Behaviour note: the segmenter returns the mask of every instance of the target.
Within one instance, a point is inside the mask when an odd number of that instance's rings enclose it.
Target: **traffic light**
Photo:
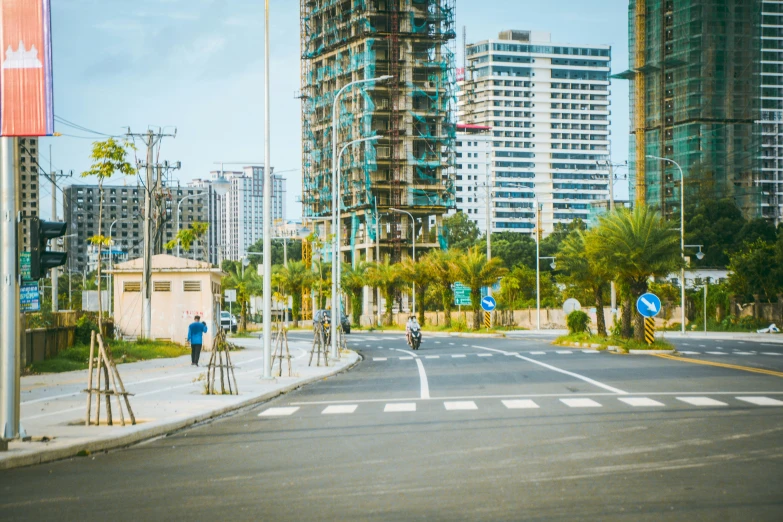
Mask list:
[[[38,218],[31,218],[30,222],[31,238],[30,269],[31,275],[31,279],[38,280],[44,278],[49,269],[64,265],[67,259],[67,253],[51,251],[46,250],[48,241],[65,235],[68,223],[62,222],[43,221]]]

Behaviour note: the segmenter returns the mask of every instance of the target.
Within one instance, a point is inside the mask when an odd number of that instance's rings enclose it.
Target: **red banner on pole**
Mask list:
[[[0,0],[0,136],[40,136],[53,135],[54,129],[50,0]]]

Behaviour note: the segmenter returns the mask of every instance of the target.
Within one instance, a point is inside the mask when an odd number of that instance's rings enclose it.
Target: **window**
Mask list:
[[[125,293],[134,292],[140,292],[141,286],[141,281],[125,281],[123,284],[123,290]]]
[[[201,292],[201,281],[183,281],[183,292]]]
[[[171,281],[153,281],[153,291],[158,292],[171,292]]]

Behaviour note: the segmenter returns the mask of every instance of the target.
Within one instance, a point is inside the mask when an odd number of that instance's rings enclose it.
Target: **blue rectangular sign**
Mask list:
[[[38,281],[24,281],[20,287],[20,306],[22,312],[36,312],[40,311],[40,302],[39,285]]]

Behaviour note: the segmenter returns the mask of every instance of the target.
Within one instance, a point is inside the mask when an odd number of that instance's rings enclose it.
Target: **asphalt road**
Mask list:
[[[0,510],[3,520],[539,520],[783,520],[783,373],[783,346],[747,342],[675,341],[686,359],[722,365],[700,364],[651,356],[627,356],[553,347],[543,338],[516,339],[427,337],[419,352],[408,351],[402,335],[351,334],[349,345],[365,357],[354,369],[227,418],[120,451],[0,473]]]

